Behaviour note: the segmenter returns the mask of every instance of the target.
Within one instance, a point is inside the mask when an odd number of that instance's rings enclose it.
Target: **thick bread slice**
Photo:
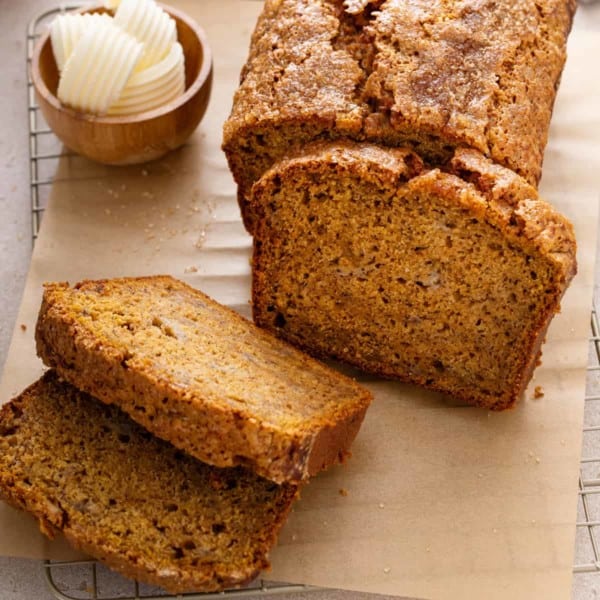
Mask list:
[[[166,276],[79,282],[74,288],[62,283],[46,285],[36,330],[37,350],[42,359],[70,383],[107,403],[115,403],[148,430],[203,461],[221,467],[243,464],[275,482],[298,482],[345,458],[371,400],[371,394],[353,381],[315,361],[190,286]]]
[[[249,52],[234,99],[231,114],[224,126],[223,147],[238,188],[245,225],[253,233],[255,218],[248,203],[251,186],[271,166],[293,148],[320,139],[349,139],[396,147],[409,146],[436,167],[450,158],[455,148],[468,147],[477,150],[536,184],[539,179],[553,105],[565,57],[566,42],[576,5],[576,0],[386,0],[266,0],[252,37]]]
[[[61,531],[70,543],[126,576],[161,586],[173,593],[195,590],[214,591],[246,584],[268,565],[267,555],[296,495],[296,486],[279,486],[242,468],[220,469],[199,462],[151,435],[114,406],[107,406],[77,390],[50,371],[0,410],[0,494],[10,503],[31,513],[38,519],[41,531],[50,537]]]
[[[338,358],[367,371],[421,385],[453,395],[468,403],[500,410],[512,406],[531,377],[547,327],[576,268],[576,247],[571,224],[539,198],[535,189],[510,170],[496,165],[473,150],[458,150],[445,171],[424,169],[417,156],[407,151],[382,149],[371,145],[339,142],[317,145],[272,167],[253,188],[253,209],[258,216],[253,264],[253,313],[257,323],[313,354]]]

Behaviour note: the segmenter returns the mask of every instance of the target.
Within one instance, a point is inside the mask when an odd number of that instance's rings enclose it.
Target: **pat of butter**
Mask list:
[[[99,22],[97,26],[85,31],[76,45],[66,63],[58,87],[57,96],[62,103],[80,111],[100,115],[105,114],[111,105],[117,101],[142,54],[142,44],[110,21]]]
[[[92,13],[65,13],[58,16],[52,23],[50,29],[50,36],[52,48],[59,72],[62,72],[67,61],[71,54],[73,49],[81,37],[85,30],[96,27],[99,22],[110,20],[110,16],[106,14]]]
[[[176,42],[177,36],[175,21],[160,7],[156,3],[145,0],[121,0],[115,13],[114,20],[117,25],[132,35],[139,41],[144,44],[144,51],[138,67],[139,71],[155,64],[165,58],[172,46]]]
[[[82,112],[98,115],[127,115],[148,111],[172,101],[185,92],[185,70],[183,49],[177,41],[176,22],[153,0],[105,0],[104,4],[114,15],[94,13],[67,13],[56,18],[50,28],[50,38],[60,77],[57,94],[59,100],[64,104]]]
[[[185,86],[185,77],[183,49],[179,43],[175,43],[166,57],[160,62],[142,71],[135,72],[130,78],[119,99],[109,110],[108,115],[119,115],[134,114],[154,109],[173,100],[183,93]]]

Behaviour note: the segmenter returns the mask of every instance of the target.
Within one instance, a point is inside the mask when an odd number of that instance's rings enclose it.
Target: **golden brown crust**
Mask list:
[[[169,277],[155,277],[81,282],[71,289],[67,284],[46,284],[36,331],[38,355],[72,384],[105,402],[117,404],[145,428],[201,460],[222,467],[243,464],[275,482],[301,481],[316,473],[312,454],[320,456],[319,469],[335,464],[349,448],[335,445],[341,440],[349,445],[351,438],[339,433],[347,430],[356,433],[371,399],[369,391],[272,337],[231,310],[212,301],[202,293]]]
[[[449,172],[473,184],[481,195],[486,198],[490,215],[500,227],[532,242],[542,252],[550,257],[561,271],[563,280],[568,283],[576,273],[576,255],[577,247],[572,223],[549,204],[540,200],[536,189],[513,172],[497,165],[477,152],[465,149],[458,149],[449,164]]]
[[[366,371],[411,382],[453,395],[468,403],[499,410],[513,406],[530,379],[547,328],[565,290],[576,271],[576,246],[571,223],[538,197],[537,192],[519,176],[471,150],[459,150],[444,170],[415,169],[403,163],[410,155],[393,152],[386,161],[380,155],[389,151],[357,143],[334,143],[307,148],[306,152],[282,161],[266,173],[253,188],[253,208],[259,216],[253,262],[253,314],[256,322],[317,356],[333,356]]]
[[[32,513],[39,522],[42,532],[51,537],[61,531],[70,543],[128,577],[160,586],[173,593],[192,591],[218,591],[247,584],[262,570],[268,567],[268,554],[297,494],[295,486],[278,486],[242,469],[217,469],[181,455],[174,447],[149,435],[115,407],[106,407],[58,379],[54,372],[49,373],[0,410],[0,492],[12,505]]]
[[[449,158],[456,147],[474,148],[535,184],[539,178],[553,104],[565,57],[565,46],[575,8],[575,1],[483,0],[421,2],[398,0],[355,2],[345,8],[342,0],[268,0],[258,21],[229,120],[224,125],[223,146],[240,191],[242,211],[249,230],[253,225],[245,204],[251,185],[292,147],[314,140],[348,138],[391,146],[410,146],[435,166]]]

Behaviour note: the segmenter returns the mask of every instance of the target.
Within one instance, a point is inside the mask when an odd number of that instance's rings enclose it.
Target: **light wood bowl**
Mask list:
[[[135,115],[106,117],[99,117],[82,113],[62,105],[56,97],[59,76],[48,32],[39,40],[32,57],[31,74],[41,112],[49,126],[60,140],[73,151],[101,163],[116,165],[136,164],[153,160],[182,145],[197,127],[205,112],[209,100],[212,82],[212,55],[204,32],[195,22],[181,12],[166,6],[161,6],[176,20],[178,39],[184,49],[186,90],[179,98],[156,109]],[[106,12],[102,6],[88,8],[83,12]]]

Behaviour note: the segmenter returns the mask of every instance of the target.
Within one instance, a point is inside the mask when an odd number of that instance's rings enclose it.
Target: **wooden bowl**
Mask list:
[[[205,112],[209,100],[212,82],[212,55],[204,32],[195,22],[181,12],[170,7],[162,6],[176,21],[178,39],[184,50],[186,88],[183,95],[161,107],[135,115],[100,117],[82,113],[62,105],[56,97],[59,75],[51,46],[49,31],[38,41],[32,59],[31,72],[38,102],[43,115],[50,128],[67,147],[76,152],[98,162],[115,165],[137,164],[153,160],[182,145],[197,127]],[[107,12],[102,6],[88,8],[84,12]]]

